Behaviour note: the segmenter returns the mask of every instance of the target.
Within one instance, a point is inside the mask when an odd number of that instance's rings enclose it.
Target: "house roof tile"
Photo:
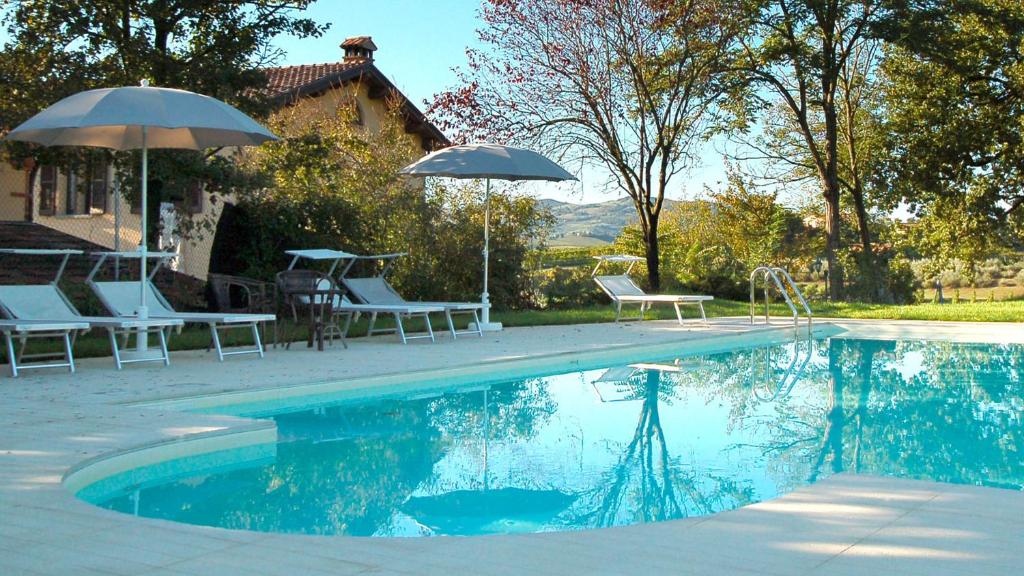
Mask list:
[[[339,62],[279,67],[265,69],[268,90],[272,95],[277,95],[301,88],[325,77],[339,75],[364,65],[366,61],[343,61]]]

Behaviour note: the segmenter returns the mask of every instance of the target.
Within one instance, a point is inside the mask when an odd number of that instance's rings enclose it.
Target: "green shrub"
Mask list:
[[[887,291],[895,304],[910,304],[915,302],[915,296],[921,285],[914,273],[909,260],[901,255],[888,262],[888,271],[885,277]]]
[[[801,286],[801,290],[807,300],[811,301],[822,300],[825,294],[824,286],[822,284],[814,283],[810,283]]]
[[[600,290],[591,277],[590,268],[579,266],[577,267],[555,267],[543,269],[533,274],[534,296],[534,303],[537,307],[547,309],[563,309],[585,307],[607,302],[607,298]]]

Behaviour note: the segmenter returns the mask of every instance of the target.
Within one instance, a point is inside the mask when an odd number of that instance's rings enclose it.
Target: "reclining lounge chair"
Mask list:
[[[171,320],[186,324],[204,324],[208,326],[211,334],[211,341],[221,362],[227,356],[249,354],[258,354],[261,359],[265,355],[260,335],[259,323],[276,321],[275,314],[249,314],[190,312],[176,312],[166,299],[152,283],[152,279],[163,263],[177,255],[169,253],[150,253],[147,255],[160,259],[146,279],[146,303],[149,318]],[[136,316],[141,288],[140,281],[97,281],[95,277],[107,259],[111,257],[124,258],[139,258],[138,252],[119,253],[105,252],[99,254],[100,258],[87,278],[87,282],[103,305],[112,314],[121,318],[131,318]],[[254,342],[254,347],[224,352],[220,339],[219,330],[236,329],[250,329]]]
[[[72,347],[73,334],[89,331],[89,324],[82,322],[49,322],[0,319],[0,331],[4,335],[7,354],[12,376],[18,378],[19,370],[56,367],[67,367],[71,373],[75,373],[75,368]],[[37,359],[56,359],[58,354],[46,353],[24,354],[25,347],[29,338],[61,338],[63,342],[63,362],[48,362],[25,364],[24,360]],[[16,348],[14,344],[15,339],[20,340],[20,347]]]
[[[688,304],[694,304],[699,308],[701,319],[707,323],[703,302],[713,300],[713,296],[697,295],[679,295],[647,294],[633,281],[629,274],[635,264],[644,260],[640,257],[624,255],[594,256],[599,261],[592,273],[593,279],[604,292],[609,296],[616,308],[616,323],[621,319],[622,309],[623,304],[637,304],[641,307],[637,319],[643,321],[644,313],[656,303],[673,304],[679,325],[683,325],[683,319],[679,305]],[[609,263],[629,263],[626,272],[620,275],[597,275],[602,264]]]
[[[56,364],[21,366],[25,368],[65,366],[74,372],[74,364],[71,349],[78,333],[87,331],[91,328],[107,329],[116,367],[121,370],[123,364],[152,361],[160,361],[168,366],[169,357],[166,345],[166,330],[182,325],[181,321],[164,319],[141,320],[110,317],[82,316],[57,285],[70,257],[83,252],[76,250],[32,250],[10,249],[0,251],[5,254],[49,256],[56,255],[63,256],[63,260],[53,282],[43,285],[0,285],[0,309],[9,320],[4,320],[2,330],[5,334],[13,375],[17,375],[17,361],[37,355],[27,356],[15,352],[12,340],[15,334],[22,342],[22,350],[28,337],[60,337],[64,339],[65,362]],[[118,341],[119,336],[125,344],[133,331],[141,338],[153,333],[157,335],[160,343],[159,353],[123,359]]]
[[[370,334],[395,332],[403,344],[412,339],[425,338],[435,341],[434,333],[429,321],[429,314],[435,312],[444,312],[444,308],[440,306],[406,305],[380,305],[352,303],[341,291],[336,283],[329,275],[310,270],[297,270],[291,269],[279,273],[277,277],[277,285],[285,300],[285,305],[290,306],[294,320],[298,322],[297,307],[309,306],[310,298],[310,288],[315,286],[318,292],[334,293],[331,309],[331,322],[326,328],[327,336],[339,335],[343,345],[353,318],[362,313],[370,316]],[[416,334],[407,332],[404,325],[406,319],[422,317],[426,328],[424,333]],[[395,323],[395,329],[374,329],[378,315],[393,316]],[[339,325],[341,317],[345,318],[344,326]]]
[[[356,256],[341,274],[341,282],[355,298],[363,303],[376,306],[415,306],[440,307],[444,313],[448,328],[454,340],[458,335],[473,334],[483,337],[479,316],[484,305],[479,302],[443,302],[407,301],[387,282],[386,275],[390,268],[398,257],[405,255],[404,253],[378,255]],[[370,277],[354,278],[345,276],[356,260],[380,260],[386,262],[378,275]],[[467,330],[457,331],[452,317],[459,314],[472,316],[472,322]],[[371,317],[370,334],[374,332],[373,321]]]

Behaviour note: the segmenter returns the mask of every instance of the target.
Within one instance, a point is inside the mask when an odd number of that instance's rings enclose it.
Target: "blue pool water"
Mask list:
[[[345,403],[277,414],[278,445],[207,456],[203,462],[169,463],[147,474],[134,470],[131,483],[83,490],[79,495],[109,509],[195,524],[263,531],[370,536],[411,536],[577,530],[706,515],[769,499],[836,472],[845,471],[1020,489],[1024,486],[1024,346],[832,338],[678,359],[673,358],[489,384],[374,402]]]

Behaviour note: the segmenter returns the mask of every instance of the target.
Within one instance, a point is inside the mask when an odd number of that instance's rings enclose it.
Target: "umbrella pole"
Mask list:
[[[486,179],[485,192],[484,236],[484,246],[483,253],[484,269],[483,282],[482,303],[484,306],[482,312],[482,324],[487,325],[490,321],[489,315],[490,305],[488,288],[489,272],[489,232],[490,212],[489,208],[490,196],[490,178]]]
[[[141,237],[139,246],[140,260],[140,302],[137,312],[138,318],[143,319],[148,319],[148,309],[146,305],[147,275],[147,252],[148,188],[148,161],[147,138],[147,127],[142,125],[142,158],[141,181]],[[142,353],[148,349],[148,331],[140,328],[137,335],[137,350]]]
[[[115,180],[113,200],[114,202],[114,252],[121,252],[121,205],[120,201],[121,193],[121,187],[118,180]],[[120,257],[115,258],[115,272],[114,281],[120,281]]]
[[[480,328],[484,331],[498,331],[502,329],[501,323],[492,323],[490,320],[490,304],[488,287],[489,273],[489,253],[490,201],[490,191],[491,183],[490,178],[487,178],[485,188],[484,240],[483,257],[484,261],[483,288],[481,302],[483,306],[480,319]]]

